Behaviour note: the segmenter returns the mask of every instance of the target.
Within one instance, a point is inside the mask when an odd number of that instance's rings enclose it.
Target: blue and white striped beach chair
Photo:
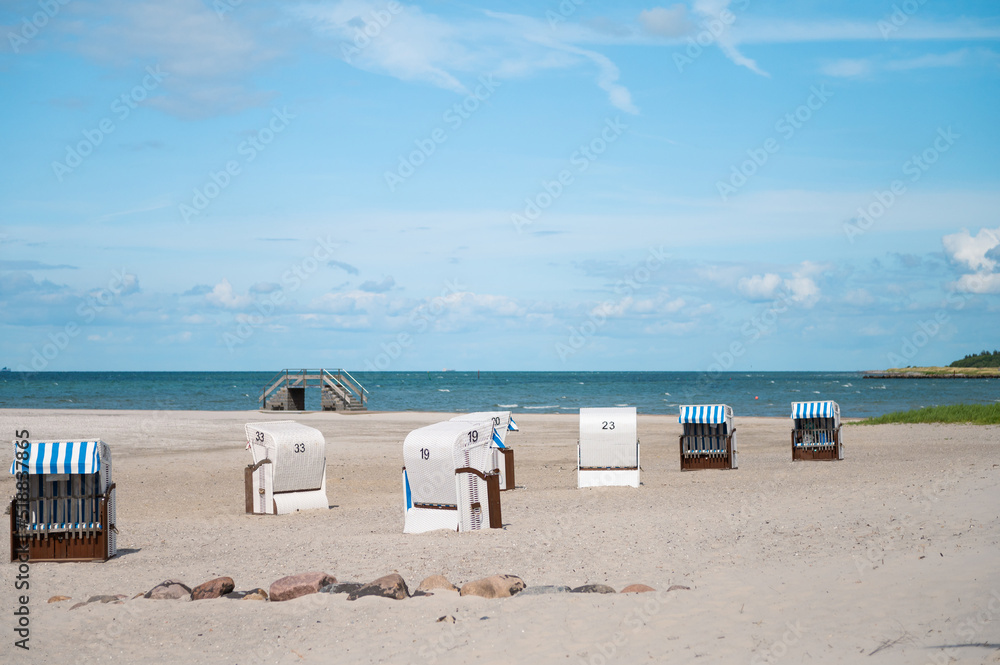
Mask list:
[[[733,411],[729,405],[688,405],[680,407],[679,422],[684,428],[679,440],[680,454],[680,467],[682,471],[700,469],[734,469],[738,468],[736,431],[733,422]]]
[[[14,442],[14,458],[10,470],[17,478],[17,492],[11,505],[11,561],[26,556],[29,561],[73,561],[106,560],[117,554],[115,484],[112,480],[111,448],[101,440],[85,441],[46,441]]]
[[[835,402],[829,401],[792,402],[793,429],[791,434],[792,452],[792,460],[843,460],[843,447],[841,439],[841,425],[839,405]]]

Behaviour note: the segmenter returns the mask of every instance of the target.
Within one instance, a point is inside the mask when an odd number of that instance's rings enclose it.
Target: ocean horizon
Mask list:
[[[1000,401],[1000,379],[865,379],[862,372],[669,372],[657,371],[533,372],[447,371],[351,372],[368,393],[369,411],[411,411],[464,412],[482,410],[508,410],[518,413],[573,413],[586,406],[632,406],[646,414],[675,414],[681,404],[730,404],[737,416],[788,417],[792,401],[837,400],[844,418],[876,416],[895,411],[959,403],[990,403]],[[0,408],[67,409],[257,411],[261,392],[276,372],[201,372],[143,371],[127,372],[50,372],[24,373],[14,371],[0,373]],[[306,411],[320,411],[319,390],[306,392]]]

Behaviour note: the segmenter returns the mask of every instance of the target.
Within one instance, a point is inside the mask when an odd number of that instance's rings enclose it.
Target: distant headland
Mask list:
[[[924,367],[891,368],[886,370],[864,372],[864,378],[886,379],[893,378],[959,379],[966,378],[1000,378],[1000,351],[984,351],[978,354],[966,355],[963,359],[955,361],[945,368],[936,366]]]

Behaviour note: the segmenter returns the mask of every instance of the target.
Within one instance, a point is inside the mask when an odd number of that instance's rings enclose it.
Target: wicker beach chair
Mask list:
[[[578,448],[578,487],[613,486],[625,486],[638,487],[640,483],[639,445],[635,407],[613,407],[609,408],[581,408]]]
[[[326,489],[326,460],[325,441],[320,431],[293,421],[272,421],[246,424],[247,448],[252,451],[253,463],[245,468],[245,509],[248,514],[285,514],[308,509],[327,509],[329,505]]]
[[[493,464],[494,451],[491,447],[493,428],[492,421],[463,422],[459,421],[446,421],[414,430],[407,435],[403,443],[404,533],[419,533],[439,529],[466,531],[502,527],[499,485],[499,471]]]
[[[115,484],[112,479],[112,461],[110,447],[100,439],[87,441],[30,441],[26,448],[19,442],[14,442],[15,457],[10,472],[17,477],[17,493],[11,502],[11,560],[46,561],[105,561],[117,554]]]
[[[833,401],[813,401],[811,402],[792,402],[792,412],[793,428],[791,434],[792,460],[843,460],[843,446],[841,438],[841,425],[839,405]]]
[[[463,422],[477,422],[485,420],[491,422],[494,428],[491,440],[491,447],[493,451],[493,466],[500,470],[500,487],[501,491],[511,490],[515,489],[514,449],[506,442],[506,436],[509,431],[520,431],[513,418],[510,411],[492,411],[490,412],[475,412],[454,417],[450,421]]]
[[[736,432],[733,423],[733,411],[729,405],[689,405],[680,407],[679,420],[683,427],[683,432],[679,437],[680,467],[681,471],[703,469],[736,469],[738,465]]]

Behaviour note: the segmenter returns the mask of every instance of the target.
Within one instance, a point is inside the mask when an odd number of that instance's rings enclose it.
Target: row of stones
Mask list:
[[[309,572],[281,578],[272,583],[268,590],[257,588],[247,591],[235,591],[235,583],[231,577],[219,577],[192,588],[177,580],[166,580],[144,593],[137,594],[134,598],[196,600],[210,599],[223,597],[244,600],[269,600],[273,602],[285,601],[315,593],[346,593],[349,600],[370,596],[398,599],[432,595],[434,590],[458,591],[461,596],[471,595],[487,598],[502,598],[517,595],[536,595],[552,593],[617,593],[612,587],[601,584],[586,585],[574,588],[567,586],[544,586],[528,587],[521,578],[513,575],[496,575],[466,583],[460,589],[439,574],[425,578],[411,595],[404,578],[395,573],[381,577],[369,583],[347,582],[339,583],[335,577],[323,572]],[[71,610],[92,603],[122,603],[129,596],[121,595],[97,595],[72,606]],[[656,590],[646,585],[634,584],[623,588],[621,593],[642,593]],[[72,600],[65,596],[53,596],[48,603]],[[687,586],[673,585],[667,591],[688,590]]]

